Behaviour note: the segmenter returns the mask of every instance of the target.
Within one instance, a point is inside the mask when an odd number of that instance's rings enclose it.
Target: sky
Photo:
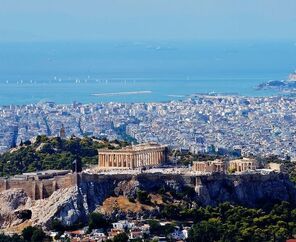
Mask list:
[[[216,40],[239,39],[261,39],[265,40],[284,39],[296,41],[296,0],[291,0],[0,0],[0,42],[21,41],[58,41],[62,40],[71,41],[100,40],[201,40],[212,39]]]

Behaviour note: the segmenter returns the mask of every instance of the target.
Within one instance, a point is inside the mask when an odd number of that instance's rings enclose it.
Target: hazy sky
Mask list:
[[[155,40],[180,39],[184,40],[197,39],[287,39],[296,41],[296,0],[78,0],[0,0],[0,41],[42,41],[65,40],[89,40],[110,39]]]

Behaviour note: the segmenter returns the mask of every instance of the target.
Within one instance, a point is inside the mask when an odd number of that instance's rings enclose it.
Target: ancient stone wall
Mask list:
[[[55,191],[58,189],[70,187],[76,185],[78,181],[77,176],[76,174],[66,174],[68,175],[61,176],[57,176],[53,178],[40,180],[27,179],[17,179],[13,178],[7,179],[0,179],[0,192],[10,189],[14,189],[15,188],[24,190],[28,196],[34,200],[41,199],[48,197]]]
[[[165,181],[172,180],[183,183],[187,185],[193,185],[195,184],[195,180],[193,176],[183,176],[178,174],[174,174],[152,173],[144,173],[135,175],[129,174],[112,174],[108,175],[100,174],[89,174],[83,173],[79,175],[79,178],[81,182],[91,182],[98,183],[106,181],[110,181],[110,180],[115,182],[127,180],[135,179],[147,182],[148,183],[155,184],[161,181]]]
[[[170,187],[177,191],[182,191],[186,185],[195,188],[199,203],[209,205],[215,205],[222,202],[228,201],[249,206],[258,206],[263,201],[269,201],[274,203],[278,201],[289,201],[296,204],[296,192],[294,186],[289,180],[287,176],[281,173],[271,173],[266,175],[258,174],[243,174],[237,175],[215,174],[199,176],[193,175],[191,176],[179,174],[148,173],[134,174],[90,174],[84,173],[76,174],[74,173],[43,180],[9,179],[0,179],[0,192],[14,188],[22,189],[34,200],[48,197],[55,191],[62,188],[66,188],[78,185],[80,189],[85,191],[94,202],[92,206],[96,204],[100,204],[109,196],[113,194],[131,194],[137,189],[141,189],[150,192],[154,192],[164,187]]]

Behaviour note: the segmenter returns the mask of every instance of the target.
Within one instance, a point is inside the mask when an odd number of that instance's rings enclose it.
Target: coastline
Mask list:
[[[134,95],[145,94],[149,94],[153,92],[151,91],[129,91],[127,92],[118,92],[102,93],[95,93],[90,95],[95,96],[110,96],[125,95]]]

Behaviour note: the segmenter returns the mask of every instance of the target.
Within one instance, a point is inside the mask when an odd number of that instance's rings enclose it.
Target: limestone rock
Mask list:
[[[226,201],[250,207],[261,207],[271,205],[284,200],[296,205],[296,190],[294,184],[291,183],[285,174],[274,174],[265,175],[254,174],[234,175],[215,175],[190,178],[179,175],[147,174],[142,174],[135,176],[127,176],[123,175],[119,176],[90,175],[79,178],[79,186],[75,186],[55,191],[51,196],[45,199],[35,201],[31,201],[23,190],[19,189],[13,189],[0,193],[0,226],[1,228],[17,225],[21,223],[25,220],[33,225],[40,225],[48,229],[53,219],[58,219],[65,225],[72,225],[78,222],[86,222],[90,213],[104,207],[104,201],[114,201],[110,198],[114,197],[118,202],[121,196],[124,202],[118,206],[105,206],[105,208],[112,207],[109,213],[112,218],[133,217],[142,217],[149,218],[158,212],[157,209],[145,207],[141,204],[137,204],[142,208],[137,210],[129,208],[131,205],[136,206],[136,202],[130,202],[129,198],[135,197],[137,189],[145,190],[149,193],[156,193],[161,189],[166,188],[171,190],[180,191],[184,190],[185,186],[192,186],[196,185],[195,189],[197,193],[191,197],[192,201],[204,205],[215,205]]]
[[[117,186],[114,190],[115,195],[117,196],[122,195],[126,197],[133,198],[137,197],[136,196],[136,193],[140,185],[139,181],[135,180],[136,179],[132,179],[130,180],[124,181],[120,181]]]
[[[283,201],[287,201],[295,205],[296,205],[296,192],[295,185],[291,182],[289,180],[287,176],[283,174],[272,174],[262,176],[259,174],[248,174],[232,176],[219,175],[221,176],[201,177],[200,180],[199,185],[197,190],[199,194],[198,199],[201,204],[214,206],[222,202],[226,202],[226,201],[250,207],[262,207],[271,205]]]
[[[11,226],[17,225],[23,222],[23,218],[17,214],[21,213],[17,211],[28,208],[31,204],[31,200],[27,195],[22,189],[11,189],[0,193],[0,228],[5,228]]]
[[[81,192],[76,185],[72,187],[55,191],[49,198],[35,201],[35,203],[32,207],[32,225],[40,225],[45,227],[49,227],[51,222],[53,218],[60,220],[62,224],[69,226],[77,222],[78,220],[85,221],[87,217],[88,213],[88,208],[86,198]]]

